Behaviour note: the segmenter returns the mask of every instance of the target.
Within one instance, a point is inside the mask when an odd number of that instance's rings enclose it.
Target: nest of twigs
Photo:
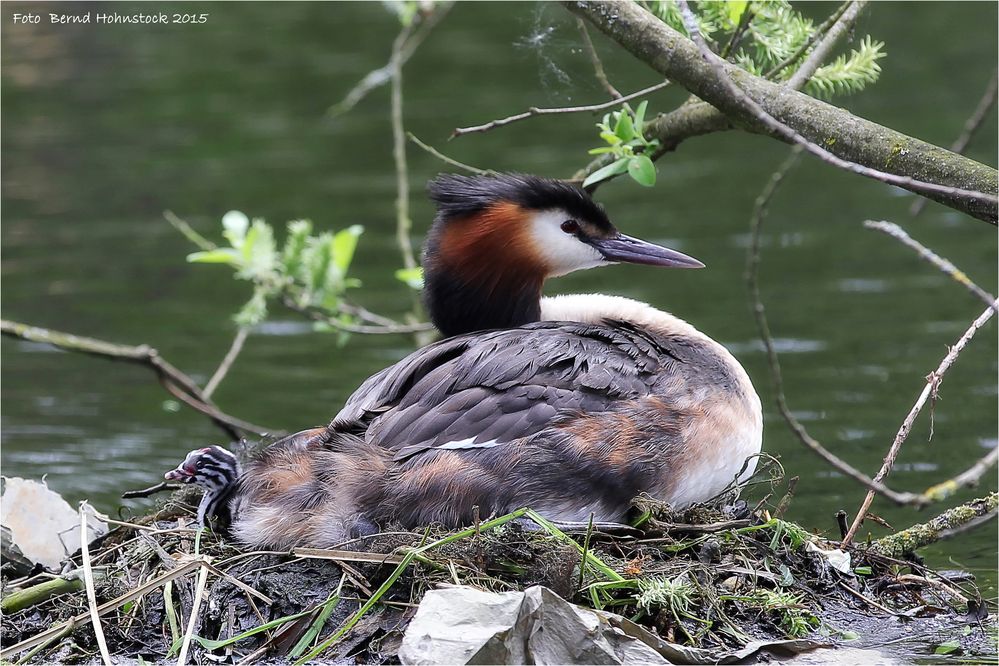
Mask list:
[[[464,531],[391,531],[345,543],[333,550],[298,549],[289,553],[238,551],[219,535],[193,529],[191,512],[196,501],[188,489],[173,496],[160,511],[137,524],[121,524],[89,548],[94,598],[90,604],[84,585],[18,609],[7,606],[13,594],[47,582],[45,575],[4,582],[3,658],[8,661],[80,663],[100,660],[100,644],[91,618],[97,613],[109,654],[152,662],[183,658],[200,663],[248,663],[255,660],[324,663],[395,663],[403,632],[425,591],[441,584],[462,584],[500,592],[541,583],[572,602],[623,614],[671,642],[698,647],[738,648],[751,641],[810,636],[831,643],[844,640],[879,645],[914,635],[912,623],[934,617],[923,629],[948,635],[981,619],[984,608],[970,579],[933,573],[914,562],[894,560],[852,547],[850,565],[844,572],[827,555],[838,546],[776,516],[764,505],[697,506],[677,513],[647,497],[636,499],[636,531],[612,536],[592,529],[567,535],[528,509],[486,520]],[[963,636],[965,650],[995,650],[984,629]],[[72,563],[82,568],[79,553]]]

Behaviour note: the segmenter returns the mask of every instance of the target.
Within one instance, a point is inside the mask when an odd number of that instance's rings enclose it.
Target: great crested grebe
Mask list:
[[[428,187],[438,213],[425,243],[425,297],[431,319],[446,337],[367,379],[328,426],[301,432],[272,444],[241,471],[234,455],[219,446],[196,450],[165,477],[205,487],[198,521],[219,516],[239,541],[250,547],[331,546],[394,521],[410,527],[437,522],[453,528],[474,521],[474,506],[483,517],[527,506],[558,522],[621,522],[634,497],[643,492],[678,507],[711,499],[734,480],[752,474],[762,441],[762,407],[747,373],[725,348],[678,318],[638,301],[607,295],[541,296],[544,279],[619,261],[669,267],[701,267],[702,263],[678,252],[620,234],[585,190],[566,182],[523,175],[467,176],[441,175]]]

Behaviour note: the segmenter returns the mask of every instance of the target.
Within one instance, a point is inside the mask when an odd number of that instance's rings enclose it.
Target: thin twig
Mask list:
[[[147,488],[122,492],[121,499],[142,498],[146,498],[152,495],[160,492],[176,490],[183,487],[177,484],[171,484],[164,481]]]
[[[752,4],[747,2],[741,14],[739,22],[728,41],[721,52],[721,57],[727,59],[739,44],[747,31],[752,20],[755,16],[753,10]]]
[[[236,358],[242,350],[245,341],[249,332],[248,328],[240,326],[228,351],[220,364],[206,385],[203,391],[203,395],[206,400],[209,399],[228,372]]]
[[[716,73],[716,80],[733,99],[771,133],[791,143],[798,145],[827,164],[888,184],[903,187],[924,196],[930,194],[986,204],[992,207],[999,207],[999,197],[983,192],[931,183],[874,169],[839,157],[806,138],[793,128],[778,120],[734,83],[726,70],[726,64],[708,46],[698,28],[697,21],[686,0],[677,0],[687,30],[703,57]]]
[[[330,107],[328,112],[330,116],[335,117],[349,111],[374,90],[390,81],[393,65],[391,61],[387,64],[370,72],[349,91],[340,102]],[[435,6],[433,12],[425,16],[420,23],[419,29],[414,32],[401,50],[400,60],[402,66],[408,61],[432,30],[449,11],[453,3],[449,2],[441,2]]]
[[[790,410],[784,392],[779,360],[769,327],[759,288],[760,234],[762,223],[767,214],[770,200],[776,192],[788,170],[794,165],[802,150],[801,146],[795,146],[788,157],[776,170],[755,203],[751,219],[751,242],[747,254],[746,279],[749,287],[753,310],[760,336],[766,350],[778,410],[791,430],[803,444],[835,468],[863,485],[880,493],[900,505],[926,503],[920,495],[897,492],[870,478],[826,449],[820,442],[813,438]]]
[[[797,90],[801,88],[813,76],[815,72],[829,56],[836,44],[852,27],[867,4],[867,0],[855,0],[840,16],[832,25],[803,63],[795,72],[788,81],[788,85]]]
[[[999,313],[999,304],[994,297],[976,284],[962,271],[957,268],[953,263],[930,250],[911,237],[900,227],[896,224],[884,221],[873,221],[869,220],[864,222],[864,227],[881,232],[896,239],[908,247],[916,251],[920,258],[930,263],[965,287],[986,304]]]
[[[436,149],[422,141],[411,132],[407,132],[408,139],[429,154],[446,163],[457,168],[473,173],[481,175],[488,175],[496,173],[490,170],[481,169],[458,161],[443,154]]]
[[[198,247],[203,251],[211,251],[217,249],[217,245],[204,237],[192,228],[187,222],[180,218],[171,211],[167,210],[164,214],[165,219],[192,243]]]
[[[451,138],[473,133],[487,132],[493,129],[536,116],[591,112],[597,112],[616,107],[628,101],[650,94],[666,87],[670,84],[669,80],[662,82],[619,98],[606,102],[590,105],[570,107],[543,108],[531,107],[525,112],[494,120],[481,125],[457,128],[453,130]]]
[[[610,82],[608,78],[588,32],[585,22],[581,18],[577,17],[577,27],[581,35],[586,50],[594,68],[595,76],[613,100],[620,100],[622,95]]]
[[[345,323],[323,311],[315,308],[301,306],[291,298],[286,296],[282,299],[282,303],[289,309],[304,315],[315,321],[326,324],[338,330],[350,333],[365,334],[409,334],[435,330],[433,325],[425,322],[410,324],[380,325],[359,325]]]
[[[986,89],[975,110],[965,123],[960,135],[951,146],[949,150],[962,155],[985,118],[990,117],[989,112],[996,102],[997,94],[997,86],[999,86],[999,70],[995,70]],[[920,198],[915,201],[910,209],[910,216],[915,217],[924,209],[927,203],[926,199]]]
[[[993,315],[993,309],[987,308],[969,327],[940,363],[936,370],[929,375],[925,386],[900,427],[879,471],[874,479],[879,482],[889,474],[902,444],[906,439],[915,420],[928,398],[936,393],[944,374],[950,367],[967,344],[974,336],[978,329],[985,325]],[[873,493],[869,491],[864,500],[852,523],[849,531],[842,541],[844,547],[850,543],[860,526],[873,500]]]
[[[900,614],[878,603],[852,588],[843,581],[838,581],[838,585],[847,592],[860,599],[872,607],[877,608],[892,616],[898,616]]]
[[[100,615],[97,606],[93,572],[89,550],[89,540],[87,514],[88,503],[84,501],[79,504],[81,545],[81,555],[86,591],[89,607],[90,617],[103,661],[106,666],[111,666],[112,664],[106,640],[100,620]]]
[[[239,439],[242,433],[273,434],[278,431],[253,424],[222,412],[209,400],[205,398],[201,390],[193,379],[170,364],[158,354],[156,350],[146,345],[129,346],[42,328],[7,320],[0,320],[0,334],[11,336],[34,342],[52,345],[61,349],[146,365],[155,371],[162,385],[177,398],[208,417],[234,439]]]
[[[968,603],[968,598],[960,591],[948,584],[938,579],[910,574],[901,574],[896,577],[896,581],[900,583],[914,583],[919,585],[935,587],[946,592],[965,605]]]

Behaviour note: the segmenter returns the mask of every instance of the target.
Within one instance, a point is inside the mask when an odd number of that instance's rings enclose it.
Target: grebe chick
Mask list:
[[[678,252],[620,234],[585,190],[565,182],[520,175],[479,176],[441,176],[429,186],[438,211],[424,248],[425,296],[431,319],[446,337],[365,380],[328,426],[301,432],[267,447],[224,492],[223,508],[216,499],[202,514],[225,508],[231,515],[231,531],[238,541],[255,548],[328,547],[391,522],[413,527],[437,522],[452,528],[472,523],[476,506],[481,517],[530,506],[553,521],[622,523],[634,497],[643,492],[679,507],[712,498],[735,479],[751,476],[762,441],[762,406],[747,374],[727,350],[686,322],[646,304],[615,296],[583,295],[541,298],[545,279],[574,271],[620,262],[688,268],[703,264]]]

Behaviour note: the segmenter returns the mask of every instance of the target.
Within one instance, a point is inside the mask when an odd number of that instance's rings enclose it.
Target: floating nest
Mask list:
[[[464,531],[391,531],[347,542],[334,550],[298,549],[291,552],[241,552],[219,535],[193,528],[197,490],[189,487],[172,495],[155,513],[131,524],[122,522],[89,548],[91,575],[85,576],[80,552],[71,561],[72,572],[54,596],[30,594],[54,577],[46,574],[4,581],[3,661],[89,663],[101,660],[99,641],[91,619],[96,610],[110,656],[153,663],[179,659],[197,663],[395,663],[403,633],[425,591],[444,584],[468,585],[491,591],[506,591],[541,584],[574,603],[622,614],[673,643],[704,648],[739,649],[751,641],[809,637],[825,643],[864,647],[892,645],[909,657],[948,652],[995,661],[995,625],[968,574],[929,571],[917,561],[893,559],[863,546],[849,548],[849,559],[831,542],[779,517],[779,510],[765,505],[697,506],[677,513],[647,497],[637,498],[637,528],[625,534],[607,534],[591,529],[568,535],[527,509],[484,521]],[[93,582],[94,600],[89,603],[85,581]]]

